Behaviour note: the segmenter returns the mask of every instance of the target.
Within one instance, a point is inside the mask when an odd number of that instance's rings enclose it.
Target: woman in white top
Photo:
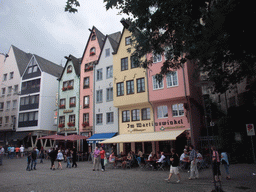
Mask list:
[[[61,161],[65,160],[64,159],[63,155],[61,151],[62,150],[58,150],[57,158],[58,164],[57,170],[58,168],[59,170],[59,166],[61,170],[62,168]]]

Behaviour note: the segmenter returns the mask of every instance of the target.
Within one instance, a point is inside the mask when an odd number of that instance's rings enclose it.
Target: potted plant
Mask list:
[[[83,122],[82,125],[84,127],[89,126],[89,123],[87,122]]]
[[[68,88],[64,87],[63,86],[62,91],[66,91],[67,89]]]
[[[77,105],[74,103],[70,103],[70,107],[75,107]]]
[[[71,90],[69,89],[73,89],[73,86],[72,85],[68,85],[67,88],[67,89]]]
[[[76,125],[72,122],[68,122],[67,124],[70,128],[71,127]]]
[[[63,122],[62,124],[61,122],[58,126],[59,128],[63,128],[64,126]]]
[[[62,106],[60,103],[59,108],[61,109],[65,108],[65,107],[64,103]]]
[[[96,55],[95,54],[95,52],[90,52],[90,56]]]

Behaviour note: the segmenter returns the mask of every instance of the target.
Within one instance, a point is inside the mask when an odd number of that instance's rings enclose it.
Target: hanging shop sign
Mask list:
[[[72,113],[74,111],[72,110],[64,110],[63,113]]]
[[[61,127],[60,132],[71,131],[76,131],[76,128],[72,127],[73,128],[62,128]]]

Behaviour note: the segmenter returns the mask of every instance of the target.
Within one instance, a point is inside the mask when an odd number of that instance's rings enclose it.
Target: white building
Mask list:
[[[118,109],[114,107],[113,102],[113,59],[112,52],[116,51],[121,34],[122,33],[118,32],[106,36],[104,43],[103,48],[99,57],[98,65],[95,65],[94,76],[94,110],[93,114],[94,118],[93,126],[94,125],[93,131],[94,135],[90,138],[86,140],[90,143],[97,143],[104,140],[112,137],[118,133]],[[111,146],[105,146],[106,149]]]

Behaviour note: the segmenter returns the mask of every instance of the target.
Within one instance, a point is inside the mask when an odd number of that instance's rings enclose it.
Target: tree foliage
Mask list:
[[[75,8],[80,6],[80,4],[78,0],[67,0],[65,8],[65,12],[75,13],[78,12],[77,8]]]
[[[198,71],[205,72],[208,76],[208,80],[214,83],[215,91],[222,93],[245,78],[255,75],[255,71],[256,53],[253,47],[256,41],[255,36],[256,29],[252,24],[252,20],[256,15],[256,10],[245,1],[231,0],[134,0],[103,0],[106,5],[106,10],[114,8],[119,9],[120,13],[128,15],[128,19],[131,24],[129,29],[135,37],[135,51],[133,54],[140,58],[146,54],[153,52],[157,54],[162,54],[166,53],[167,59],[164,63],[161,69],[161,74],[165,74],[170,71],[180,67],[188,60],[193,60],[197,65]],[[152,59],[140,64],[146,67],[152,63]],[[71,6],[77,1],[68,0],[67,4]]]

